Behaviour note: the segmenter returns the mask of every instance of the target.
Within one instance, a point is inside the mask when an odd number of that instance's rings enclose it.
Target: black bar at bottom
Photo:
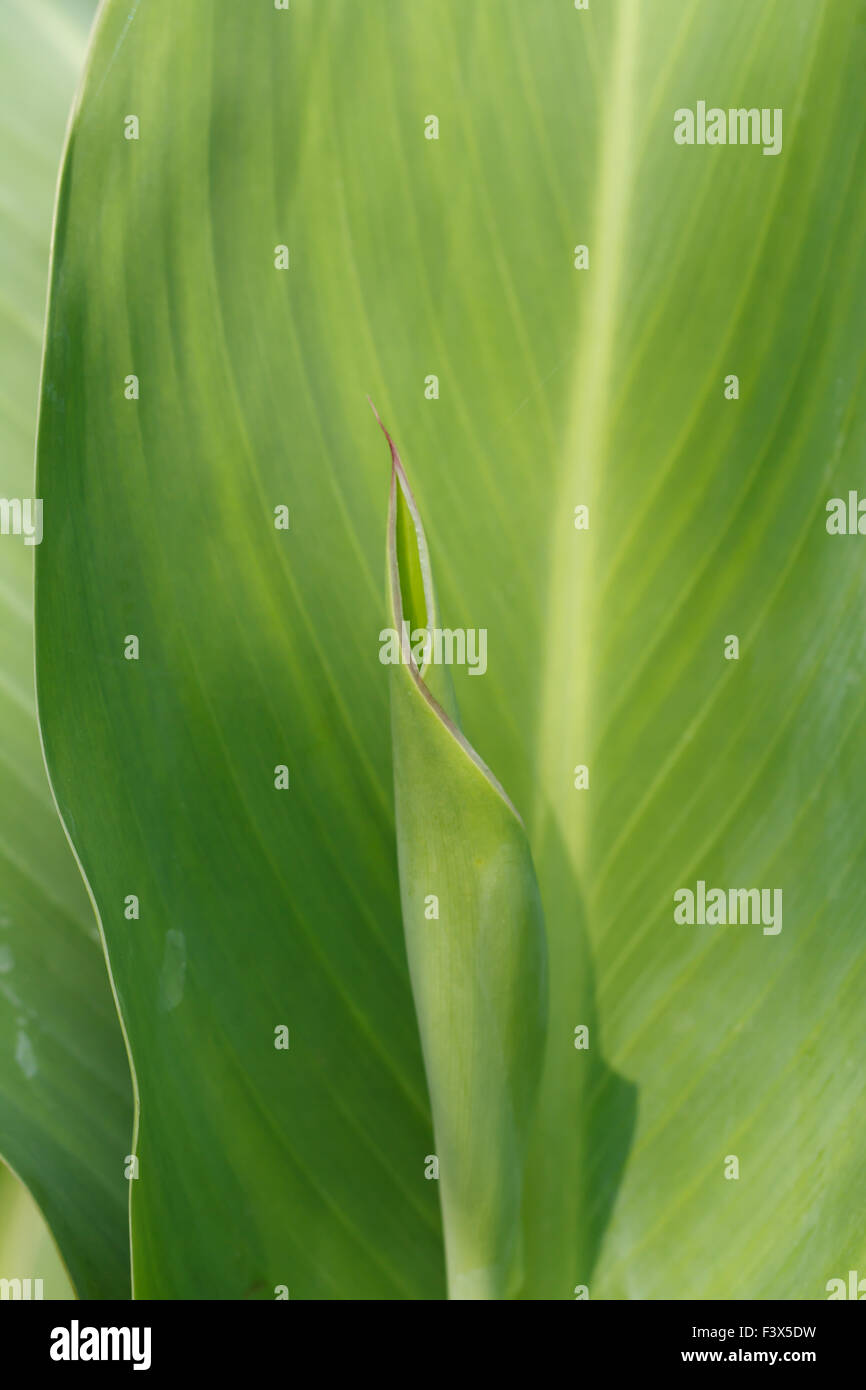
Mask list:
[[[520,1350],[535,1360],[534,1383],[553,1377],[551,1338],[563,1333],[573,1371],[594,1369],[594,1375],[625,1370],[665,1373],[675,1367],[688,1372],[715,1366],[731,1370],[810,1368],[823,1374],[860,1370],[866,1323],[862,1313],[839,1302],[574,1302],[557,1314],[533,1312],[529,1304],[512,1304],[507,1323],[499,1324],[495,1313],[401,1304],[399,1315],[376,1313],[374,1303],[206,1302],[64,1303],[9,1301],[0,1303],[0,1353],[4,1369],[45,1374],[59,1382],[71,1376],[136,1375],[137,1380],[190,1371],[223,1379],[235,1372],[266,1378],[275,1365],[309,1380],[314,1367],[331,1372],[341,1352],[354,1373],[386,1371],[389,1382],[422,1376],[426,1382],[438,1361],[447,1376],[466,1363],[465,1351],[471,1347],[473,1364],[487,1370]]]

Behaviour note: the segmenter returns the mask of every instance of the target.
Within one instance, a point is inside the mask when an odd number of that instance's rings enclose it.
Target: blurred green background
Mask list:
[[[70,1299],[75,1296],[68,1276],[40,1212],[26,1188],[5,1165],[0,1164],[0,1278],[42,1279],[44,1299]]]

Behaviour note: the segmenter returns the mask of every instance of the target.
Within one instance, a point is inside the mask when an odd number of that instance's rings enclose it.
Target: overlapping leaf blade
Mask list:
[[[50,1223],[80,1296],[129,1296],[127,1194],[123,1168],[132,1129],[129,1072],[93,913],[54,807],[41,756],[33,686],[33,550],[19,534],[0,535],[0,1115],[0,1153],[31,1190]],[[36,418],[53,199],[66,119],[85,49],[93,4],[22,3],[6,0],[0,7],[0,354],[0,495],[6,500],[33,499]],[[28,1207],[16,1199],[18,1217]]]

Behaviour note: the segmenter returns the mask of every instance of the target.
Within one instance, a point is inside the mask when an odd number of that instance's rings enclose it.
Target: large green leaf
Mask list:
[[[866,1221],[854,1205],[866,1151],[850,1117],[863,1101],[863,765],[860,541],[826,534],[824,502],[858,485],[866,290],[862,78],[866,13],[862,0],[614,0],[481,3],[295,0],[290,10],[218,0],[106,5],[62,177],[40,442],[40,491],[64,524],[47,532],[38,556],[37,661],[45,744],[57,794],[100,910],[140,1086],[140,1175],[132,1190],[135,1291],[148,1296],[213,1296],[438,1297],[445,1286],[435,1183],[423,1181],[432,1135],[402,940],[394,849],[386,672],[378,660],[387,473],[363,395],[369,390],[399,441],[417,491],[450,625],[488,629],[487,675],[454,671],[465,736],[505,786],[527,825],[544,903],[551,979],[547,1056],[524,1201],[524,1296],[821,1297],[827,1279],[866,1258]],[[675,925],[674,892],[697,884],[784,890],[783,931]],[[673,113],[699,103],[784,110],[783,149],[676,144]],[[290,507],[291,530],[274,529],[278,505]]]
[[[132,1131],[129,1071],[93,913],[55,811],[41,756],[33,687],[33,550],[19,534],[0,534],[0,1153],[28,1186],[49,1221],[80,1296],[129,1296],[127,1192],[123,1166]],[[84,55],[93,4],[2,0],[0,7],[0,494],[4,500],[32,499],[38,391],[53,198],[67,114]],[[32,1208],[16,1197],[16,1232]],[[48,510],[42,523],[50,528],[60,517]]]

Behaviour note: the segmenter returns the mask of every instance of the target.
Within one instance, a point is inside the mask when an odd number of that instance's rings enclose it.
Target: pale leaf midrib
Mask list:
[[[586,305],[579,324],[572,406],[562,444],[562,463],[552,511],[548,584],[543,641],[539,734],[536,755],[537,773],[533,825],[536,834],[543,835],[551,818],[558,824],[574,868],[578,868],[584,847],[581,799],[574,801],[572,767],[588,760],[591,655],[594,612],[592,585],[597,528],[596,503],[609,437],[609,407],[627,222],[634,171],[634,98],[639,0],[623,0],[617,10],[606,100],[599,113],[600,135],[592,230],[587,242],[590,254],[589,271],[572,271],[587,276]],[[573,508],[580,503],[589,506],[589,531],[574,531]],[[574,244],[581,241],[580,229],[575,228]]]

